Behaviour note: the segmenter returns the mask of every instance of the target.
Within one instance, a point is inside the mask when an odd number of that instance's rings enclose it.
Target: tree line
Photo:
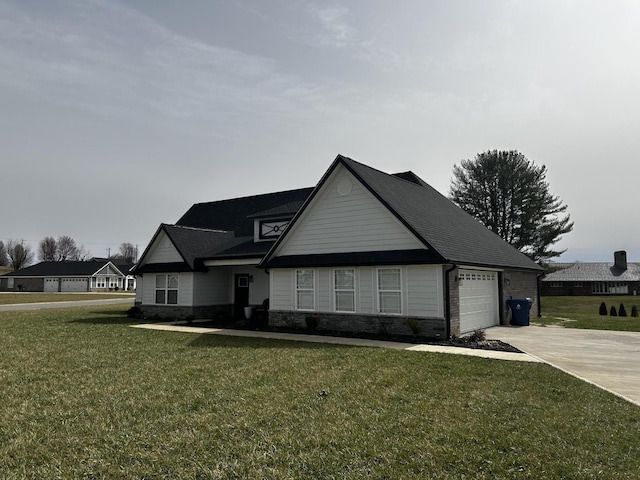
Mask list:
[[[36,256],[39,262],[88,261],[91,257],[91,253],[82,245],[78,245],[72,237],[64,235],[56,239],[50,235],[39,241],[37,252],[33,251],[30,245],[19,240],[9,239],[6,245],[0,240],[0,266],[10,267],[14,270],[26,267],[34,263]],[[118,253],[109,257],[109,260],[114,260],[126,263],[134,263],[137,259],[137,247],[130,243],[126,242],[120,245]]]

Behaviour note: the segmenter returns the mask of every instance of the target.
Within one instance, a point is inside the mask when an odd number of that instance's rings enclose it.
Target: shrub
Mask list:
[[[470,342],[475,343],[481,342],[485,340],[486,338],[486,333],[484,330],[480,329],[476,329],[468,337]]]
[[[625,310],[624,304],[621,303],[618,312],[618,316],[622,317],[626,317],[627,315],[626,308]]]
[[[420,334],[421,330],[420,326],[417,319],[413,318],[408,318],[407,323],[413,334],[414,335],[416,336]]]
[[[308,329],[314,331],[318,328],[320,322],[320,318],[318,316],[310,315],[306,317],[305,318],[305,322]]]
[[[631,315],[631,317],[638,317],[638,309],[636,305],[632,306]]]
[[[610,311],[610,316],[617,316],[617,310],[616,312],[615,306],[612,305]]]
[[[608,315],[607,314],[607,310],[606,303],[603,301],[600,305],[599,311],[599,315],[604,316]]]
[[[133,318],[138,319],[142,318],[142,312],[138,306],[133,306],[127,311],[127,315],[129,318]]]

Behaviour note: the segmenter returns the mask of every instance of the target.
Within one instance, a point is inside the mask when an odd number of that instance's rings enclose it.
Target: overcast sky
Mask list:
[[[576,227],[557,246],[567,250],[561,261],[612,261],[614,250],[627,249],[630,261],[640,261],[637,180],[640,176],[640,2],[633,0],[357,1],[75,0],[0,0],[0,240],[23,239],[36,249],[43,236],[69,235],[97,256],[116,251],[122,241],[145,247],[161,222],[174,223],[194,203],[313,186],[339,153],[389,173],[412,170],[442,193],[448,194],[453,165],[489,149],[517,149],[537,164],[547,165],[550,190],[567,204]]]

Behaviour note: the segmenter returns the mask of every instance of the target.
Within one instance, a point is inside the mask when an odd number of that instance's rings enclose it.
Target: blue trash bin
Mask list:
[[[528,298],[507,299],[507,303],[511,309],[512,315],[510,325],[523,326],[529,326],[529,314],[532,303],[532,299]]]

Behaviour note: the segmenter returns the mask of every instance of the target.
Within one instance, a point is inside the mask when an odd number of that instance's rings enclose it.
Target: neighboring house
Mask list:
[[[90,261],[59,261],[43,262],[11,272],[0,277],[0,291],[43,292],[97,292],[135,289],[135,278],[128,273],[134,265],[121,264],[117,265],[109,260],[92,260]],[[128,277],[132,278],[134,282],[126,281]]]
[[[613,263],[599,262],[555,263],[551,264],[553,271],[543,278],[541,284],[541,295],[583,296],[596,295],[635,295],[640,294],[640,263],[633,263],[627,262],[626,251],[615,251]]]
[[[312,316],[321,329],[379,333],[420,333],[427,336],[446,337],[508,322],[507,298],[532,297],[532,316],[538,315],[538,281],[543,269],[474,219],[411,172],[390,175],[339,155],[315,188],[290,191],[195,205],[174,225],[161,225],[132,273],[139,275],[136,302],[146,315],[211,317],[219,313],[242,315],[242,306],[257,306],[269,299],[269,323],[274,326],[305,326]]]

